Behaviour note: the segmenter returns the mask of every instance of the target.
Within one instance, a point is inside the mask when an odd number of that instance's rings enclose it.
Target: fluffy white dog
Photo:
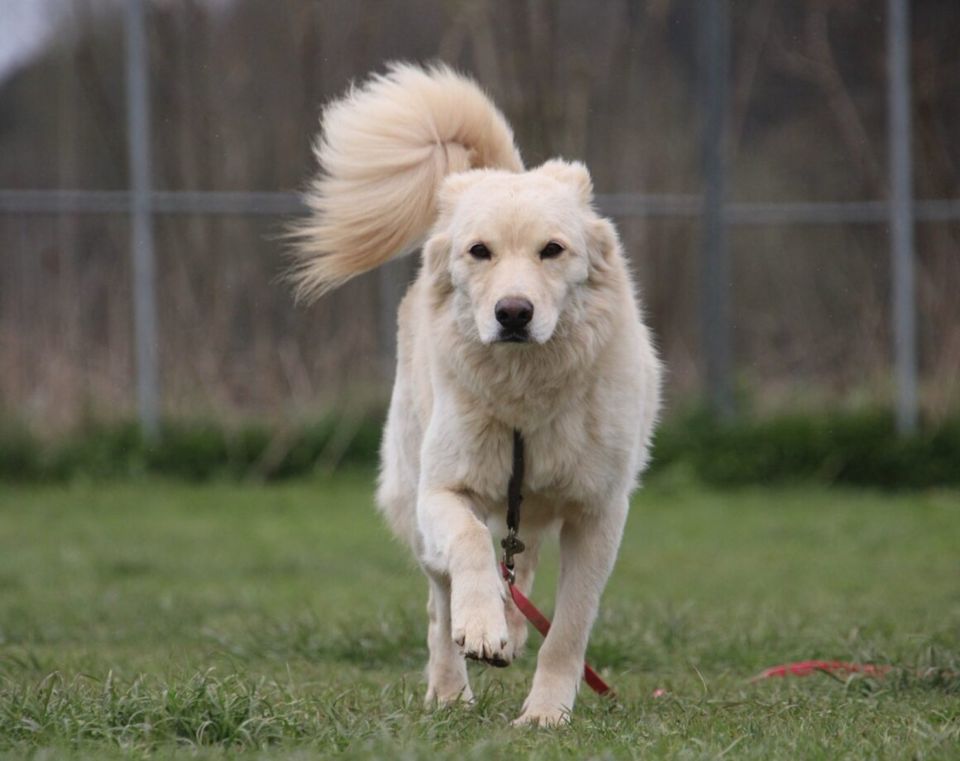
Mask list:
[[[506,666],[524,644],[527,629],[501,578],[492,539],[505,533],[506,488],[511,474],[514,430],[527,442],[521,534],[527,550],[517,556],[516,583],[525,594],[531,589],[541,536],[558,525],[561,565],[553,625],[540,650],[532,686],[518,722],[555,724],[568,719],[580,684],[589,634],[622,537],[629,496],[648,460],[649,443],[659,407],[660,365],[640,313],[629,270],[614,226],[593,209],[591,177],[581,163],[552,160],[526,171],[504,117],[474,82],[446,68],[396,64],[326,107],[315,152],[322,168],[306,199],[313,212],[300,230],[298,278],[301,296],[315,296],[422,244],[422,267],[399,309],[398,369],[382,446],[378,504],[395,532],[411,546],[429,581],[429,649],[427,701],[443,703],[472,697],[464,656]]]

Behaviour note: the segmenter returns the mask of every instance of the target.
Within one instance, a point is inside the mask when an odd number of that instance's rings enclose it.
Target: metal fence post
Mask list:
[[[126,82],[129,176],[131,192],[131,234],[132,282],[137,381],[138,414],[143,433],[149,438],[155,437],[158,429],[158,400],[157,321],[155,291],[155,273],[151,194],[150,117],[147,45],[144,0],[125,0]]]
[[[918,418],[916,324],[914,259],[914,219],[912,182],[910,52],[910,25],[908,0],[887,0],[888,76],[888,145],[890,184],[889,220],[891,241],[892,277],[892,310],[896,387],[896,420],[899,433],[905,435],[916,431]]]
[[[711,407],[718,416],[728,418],[733,415],[734,407],[731,389],[731,336],[729,299],[730,273],[725,217],[725,136],[729,66],[729,24],[727,0],[709,0],[701,5],[701,54],[700,59],[702,98],[704,109],[702,152],[704,186],[701,233],[701,343],[705,364],[705,379]]]

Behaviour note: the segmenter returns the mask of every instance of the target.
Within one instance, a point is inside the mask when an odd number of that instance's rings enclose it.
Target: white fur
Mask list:
[[[533,684],[518,722],[556,724],[568,718],[580,683],[587,640],[621,540],[629,496],[647,462],[650,439],[659,408],[660,365],[640,315],[625,257],[613,225],[593,211],[591,178],[583,165],[556,160],[525,172],[505,120],[475,84],[445,68],[424,69],[399,64],[326,109],[318,155],[323,172],[307,199],[315,213],[302,231],[301,288],[308,293],[323,292],[425,240],[422,270],[400,306],[397,375],[383,441],[378,504],[394,531],[410,544],[429,580],[428,702],[471,698],[463,655],[510,662],[526,640],[526,625],[499,576],[493,541],[504,535],[505,497],[511,466],[513,429],[520,429],[526,442],[527,463],[520,534],[529,549],[517,557],[519,587],[530,590],[541,538],[550,527],[559,526],[561,568],[553,627],[540,650]],[[535,306],[527,343],[499,343],[494,305],[504,297],[526,298]],[[557,258],[541,259],[540,251],[552,240],[566,249]],[[489,260],[478,260],[469,251],[479,241],[493,253]]]

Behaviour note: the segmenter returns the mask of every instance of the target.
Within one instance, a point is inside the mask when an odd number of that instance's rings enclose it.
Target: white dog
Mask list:
[[[569,718],[581,680],[588,637],[620,543],[631,492],[645,463],[659,404],[660,365],[641,317],[627,264],[614,226],[593,210],[591,178],[583,164],[554,160],[526,171],[504,118],[476,84],[448,69],[397,64],[326,107],[316,153],[322,170],[306,198],[313,212],[299,232],[300,295],[315,296],[422,244],[422,267],[399,309],[398,369],[383,441],[378,503],[394,531],[410,544],[429,581],[428,702],[472,699],[464,656],[506,666],[526,641],[526,622],[507,594],[491,538],[505,534],[506,489],[511,472],[515,429],[527,444],[521,535],[527,550],[516,557],[516,585],[527,594],[532,584],[540,539],[546,530],[559,524],[561,563],[553,626],[539,652],[535,675],[519,723],[557,724]]]

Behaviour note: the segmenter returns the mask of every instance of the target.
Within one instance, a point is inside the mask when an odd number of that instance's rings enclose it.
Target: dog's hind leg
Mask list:
[[[428,573],[429,591],[427,610],[429,618],[428,638],[429,658],[427,668],[427,683],[426,703],[443,705],[459,700],[472,701],[473,697],[469,684],[465,660],[451,638],[450,603],[450,592],[449,581],[445,578]]]

